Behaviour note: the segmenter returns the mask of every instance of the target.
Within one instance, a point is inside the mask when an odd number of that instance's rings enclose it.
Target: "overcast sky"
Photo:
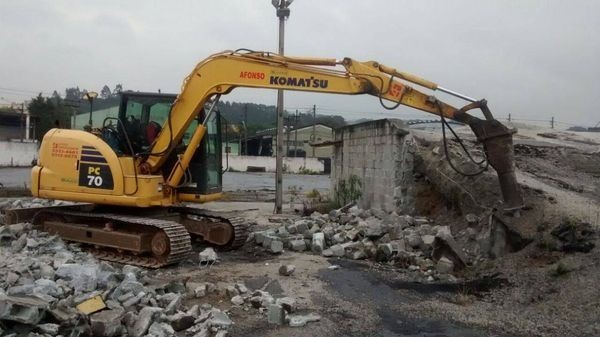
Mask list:
[[[553,115],[560,121],[590,125],[600,122],[599,102],[600,84],[600,1],[551,1],[547,0],[481,1],[412,1],[296,0],[291,6],[291,15],[286,24],[286,55],[342,58],[347,56],[359,60],[374,60],[416,74],[473,97],[488,99],[493,112],[500,118],[510,114],[519,118],[546,119]],[[270,0],[170,1],[47,1],[1,0],[0,8],[0,103],[19,101],[38,91],[50,92],[72,86],[99,91],[105,83],[112,87],[121,82],[126,90],[178,92],[183,79],[201,59],[217,51],[241,48],[277,51],[277,20]],[[366,96],[354,97],[287,92],[285,106],[289,109],[304,109],[316,103],[319,113],[338,111],[347,118],[394,116],[415,116],[415,111],[404,107],[390,113],[380,108],[377,98]],[[238,89],[223,99],[270,104],[276,104],[276,92],[267,90]],[[447,102],[457,102],[440,94]]]

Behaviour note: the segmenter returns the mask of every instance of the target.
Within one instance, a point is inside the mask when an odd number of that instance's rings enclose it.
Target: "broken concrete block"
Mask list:
[[[267,320],[269,324],[273,324],[280,325],[284,324],[285,318],[285,312],[282,306],[278,304],[271,304],[268,306],[267,315]]]
[[[367,256],[364,250],[363,249],[359,249],[354,251],[353,250],[351,257],[354,260],[358,260],[365,259]]]
[[[147,294],[143,291],[136,295],[122,302],[123,307],[127,308],[132,307],[136,305],[141,302],[142,298],[144,298],[146,295]]]
[[[435,260],[439,260],[443,257],[445,257],[452,261],[456,270],[461,270],[466,267],[467,263],[467,258],[452,237],[447,236],[443,237],[437,236],[436,237],[433,244],[432,257]]]
[[[213,248],[209,247],[208,247],[199,253],[199,260],[200,264],[214,264],[217,260],[217,255]]]
[[[181,312],[175,314],[169,318],[170,323],[173,330],[178,331],[186,330],[187,329],[194,325],[195,317],[186,313]]]
[[[269,244],[268,249],[271,253],[275,253],[275,254],[283,252],[283,242],[278,240],[271,240]]]
[[[22,234],[18,239],[13,241],[11,244],[11,248],[14,253],[17,253],[23,250],[25,247],[27,243],[27,236],[26,234]]]
[[[328,249],[324,249],[321,254],[322,254],[323,257],[332,257],[333,255],[333,253],[331,249],[329,247]]]
[[[291,250],[300,252],[306,250],[306,244],[304,240],[303,239],[299,239],[297,240],[293,240],[290,242],[290,246]]]
[[[285,311],[289,313],[295,311],[296,307],[296,301],[294,298],[288,297],[281,297],[283,298],[278,298],[275,302],[275,304],[282,306]]]
[[[228,315],[221,311],[217,311],[217,309],[213,309],[213,311],[211,311],[211,316],[207,321],[209,326],[215,328],[228,329],[233,323],[229,317],[228,316]]]
[[[358,239],[359,234],[359,230],[355,228],[354,228],[347,231],[345,236],[347,240],[354,241]]]
[[[48,302],[39,299],[28,297],[19,297],[0,295],[0,320],[4,320],[13,321],[25,324],[36,324],[40,322],[48,308]]]
[[[295,222],[296,229],[296,233],[302,234],[303,233],[307,232],[312,225],[311,221],[309,220],[303,219]]]
[[[437,262],[436,267],[436,269],[438,272],[443,274],[452,273],[454,269],[454,263],[449,259],[445,257],[441,257]]]
[[[421,236],[422,244],[421,248],[424,249],[430,249],[432,246],[435,239],[435,236],[433,235],[423,235]]]
[[[172,327],[172,326],[166,323],[159,322],[155,322],[149,327],[148,334],[157,337],[164,337],[173,336],[175,335],[175,331]]]
[[[283,276],[291,276],[294,272],[296,267],[293,265],[281,265],[279,269],[279,274]]]
[[[85,265],[75,263],[71,264],[62,264],[55,272],[56,277],[66,279],[76,292],[87,292],[94,291],[97,287],[97,267],[93,265]]]
[[[240,294],[244,294],[248,292],[248,288],[242,283],[237,283],[236,282],[235,287]]]
[[[157,307],[143,307],[139,313],[138,318],[133,327],[132,335],[135,337],[140,337],[145,335],[150,325],[154,320],[162,311],[162,309]]]
[[[345,253],[345,251],[344,246],[340,245],[341,244],[337,244],[330,247],[330,248],[332,252],[332,255],[336,257],[343,257]]]
[[[107,310],[98,312],[91,315],[90,318],[91,329],[94,336],[100,336],[111,337],[115,336],[120,335],[122,327],[121,320],[124,314],[124,309],[115,309],[113,310]]]
[[[314,233],[312,236],[312,242],[311,247],[313,252],[320,254],[325,248],[325,238],[323,233],[321,232],[317,232],[319,233]]]
[[[267,232],[268,231],[256,231],[258,232],[254,232],[254,239],[256,244],[260,245],[263,243],[265,236],[266,238]]]
[[[167,314],[172,314],[174,313],[178,310],[182,303],[182,296],[178,294],[172,299],[166,307],[164,312]]]
[[[292,327],[301,327],[306,325],[307,323],[312,322],[320,321],[321,317],[319,315],[315,314],[310,314],[306,315],[290,315],[288,316],[289,322],[289,326]]]
[[[239,295],[236,295],[232,297],[230,301],[231,301],[232,304],[237,305],[243,305],[244,303],[244,299],[243,297]]]
[[[5,282],[10,286],[16,284],[19,279],[19,275],[13,272],[9,271],[6,276],[5,278]]]
[[[345,233],[341,232],[339,233],[337,233],[333,236],[332,241],[335,243],[344,243],[346,241],[345,237]]]
[[[42,332],[49,335],[53,336],[57,335],[59,330],[59,325],[57,324],[51,323],[47,323],[45,324],[41,324],[37,325],[37,328]]]
[[[235,286],[231,285],[229,286],[227,286],[225,290],[226,294],[229,298],[233,298],[231,297],[238,295],[239,293]]]
[[[419,248],[423,243],[420,235],[414,232],[412,232],[405,236],[406,243],[411,247],[414,248]]]

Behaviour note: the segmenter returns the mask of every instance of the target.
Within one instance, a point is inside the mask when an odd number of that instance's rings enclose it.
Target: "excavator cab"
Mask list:
[[[126,92],[121,94],[118,118],[106,118],[103,123],[102,138],[120,156],[146,156],[150,154],[150,147],[162,130],[163,125],[168,125],[171,109],[177,95],[171,94],[136,92]],[[221,192],[222,188],[221,137],[221,117],[219,112],[215,111],[206,123],[207,132],[200,145],[193,156],[187,173],[179,189],[180,193],[204,195]],[[187,129],[181,141],[170,155],[161,171],[166,180],[172,169],[177,162],[177,156],[185,150],[195,129],[204,118],[204,113],[200,113],[195,120]]]

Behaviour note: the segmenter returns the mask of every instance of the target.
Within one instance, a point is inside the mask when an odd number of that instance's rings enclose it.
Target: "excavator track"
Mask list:
[[[153,233],[159,240],[152,240],[151,254],[132,251],[115,247],[108,247],[92,243],[92,239],[76,240],[66,238],[66,240],[79,242],[85,244],[85,248],[100,259],[119,263],[135,265],[150,268],[158,268],[177,263],[187,258],[192,250],[190,236],[185,227],[177,222],[151,218],[105,213],[100,214],[64,211],[42,211],[34,216],[33,223],[37,226],[41,226],[43,230],[61,235],[70,230],[68,223],[85,222],[114,224],[119,227],[151,227],[144,232]],[[128,234],[118,230],[113,231],[91,226],[87,228],[93,230],[110,238],[111,232],[116,236],[123,236]],[[78,231],[87,229],[81,227],[87,225],[79,225],[73,228]],[[61,224],[62,219],[69,219],[65,224]],[[157,251],[163,254],[152,254]]]
[[[245,244],[248,236],[249,224],[244,218],[238,217],[225,217],[216,213],[197,208],[185,207],[173,207],[169,210],[184,215],[192,215],[230,226],[232,229],[232,236],[226,244],[216,244],[220,249],[233,250],[239,248]],[[188,231],[193,232],[192,228],[188,228]],[[210,244],[210,240],[207,240]]]

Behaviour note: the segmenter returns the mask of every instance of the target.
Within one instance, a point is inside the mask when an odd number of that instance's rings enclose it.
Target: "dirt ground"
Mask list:
[[[189,299],[187,305],[206,303],[228,310],[234,325],[230,336],[518,336],[600,336],[600,293],[596,284],[600,274],[600,241],[597,234],[591,241],[596,247],[588,252],[567,252],[551,247],[546,239],[552,229],[569,217],[578,223],[588,223],[597,233],[600,223],[600,135],[578,134],[523,126],[515,137],[515,150],[518,180],[525,188],[527,208],[517,220],[532,236],[533,241],[523,249],[494,259],[482,259],[459,275],[457,283],[416,281],[406,269],[365,260],[353,261],[342,258],[326,258],[310,253],[285,252],[279,255],[270,254],[248,242],[241,250],[218,252],[220,261],[209,268],[200,267],[196,259],[151,273],[155,281],[184,280],[199,282],[208,281],[223,286],[243,281],[250,289],[264,289],[276,297],[291,296],[298,301],[299,313],[317,313],[322,319],[302,327],[268,325],[265,315],[254,309],[232,306],[225,294],[212,294],[200,299]],[[254,194],[238,192],[238,197],[246,202],[216,202],[202,206],[212,210],[230,213],[256,221],[255,230],[278,227],[282,217],[298,217],[288,206],[284,216],[273,216],[273,205]],[[421,201],[417,200],[417,211],[432,218],[435,224],[450,225],[453,234],[460,236],[467,228],[464,218],[434,187],[421,191]],[[292,276],[279,276],[278,269],[281,264],[295,264],[296,270]],[[197,244],[194,248],[198,253],[203,247]],[[469,130],[460,130],[467,138]],[[340,265],[336,270],[328,269],[333,265]]]

